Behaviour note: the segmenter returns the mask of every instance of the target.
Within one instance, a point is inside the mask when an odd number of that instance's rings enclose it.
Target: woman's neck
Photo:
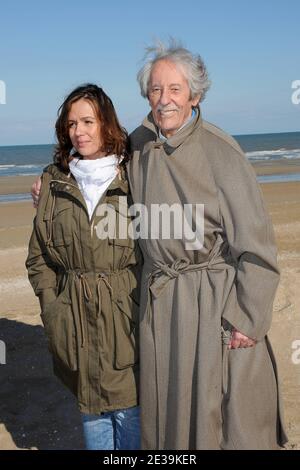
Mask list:
[[[91,156],[82,156],[82,159],[87,160],[93,160],[102,158],[107,156],[108,155],[104,152],[100,152],[96,154]]]

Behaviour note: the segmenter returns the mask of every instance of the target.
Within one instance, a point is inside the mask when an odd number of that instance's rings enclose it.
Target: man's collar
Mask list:
[[[197,116],[197,114],[194,108],[192,108],[192,113],[191,115],[183,124],[176,132],[176,134],[180,131],[191,121]],[[165,141],[169,139],[163,135],[161,131],[161,129],[159,129],[159,138],[163,141]]]
[[[182,144],[186,139],[193,131],[195,127],[202,127],[202,120],[199,106],[194,108],[195,116],[193,116],[172,136],[167,139],[161,139],[159,134],[159,130],[154,121],[153,116],[151,111],[143,121],[142,125],[153,132],[156,137],[155,139],[156,145],[163,145],[165,150],[167,154],[171,154],[178,146]]]

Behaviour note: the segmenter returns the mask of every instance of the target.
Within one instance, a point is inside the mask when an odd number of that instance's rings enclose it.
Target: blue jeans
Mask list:
[[[139,406],[107,412],[97,415],[91,415],[82,413],[83,428],[86,447],[89,450],[140,450],[140,419]]]

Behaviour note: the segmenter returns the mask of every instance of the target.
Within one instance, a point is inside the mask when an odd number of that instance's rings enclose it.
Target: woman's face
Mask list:
[[[101,124],[99,119],[91,102],[82,98],[72,104],[68,117],[69,136],[73,146],[84,159],[93,159],[100,158],[106,154],[100,150],[102,145],[101,128]]]

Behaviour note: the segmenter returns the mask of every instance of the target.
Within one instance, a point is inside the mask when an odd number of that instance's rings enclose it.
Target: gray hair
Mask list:
[[[155,46],[146,47],[146,53],[144,57],[145,63],[138,73],[137,78],[140,86],[141,94],[144,98],[148,98],[148,91],[150,80],[151,70],[155,63],[162,59],[171,61],[182,66],[190,89],[191,99],[194,99],[198,95],[200,95],[200,101],[204,101],[205,95],[211,84],[208,75],[205,65],[200,55],[194,55],[186,49],[177,41],[171,38],[168,47],[159,41]]]

